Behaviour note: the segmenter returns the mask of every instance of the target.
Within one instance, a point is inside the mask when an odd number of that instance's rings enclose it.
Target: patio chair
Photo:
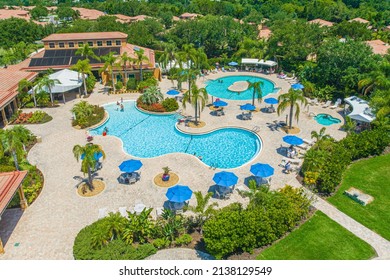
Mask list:
[[[307,145],[311,146],[316,142],[314,140],[302,139],[304,143],[309,144]]]
[[[318,99],[316,98],[314,98],[311,102],[310,104],[313,105],[319,105]]]
[[[328,101],[321,107],[325,108],[329,107],[331,105],[331,101],[330,100]]]
[[[126,207],[120,207],[119,206],[118,211],[122,217],[126,217],[128,216],[127,209]]]
[[[101,219],[107,216],[108,215],[107,208],[107,207],[103,208],[100,208],[98,212],[98,219]]]
[[[337,99],[335,103],[333,103],[335,104],[329,107],[332,109],[336,109],[340,104],[341,106],[341,99]]]

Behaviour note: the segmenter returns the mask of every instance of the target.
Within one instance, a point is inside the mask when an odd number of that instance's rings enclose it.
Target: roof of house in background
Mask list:
[[[363,24],[369,24],[369,21],[359,17],[349,20],[349,22],[353,22],[354,21],[359,22]]]
[[[0,173],[0,216],[6,208],[9,203],[20,185],[27,174],[27,171],[15,171],[11,172],[8,172]]]
[[[186,12],[179,16],[179,18],[184,19],[192,19],[202,15],[194,13],[188,13]]]
[[[308,23],[315,24],[319,24],[321,28],[322,27],[326,26],[330,27],[334,25],[334,23],[329,21],[324,20],[319,18],[309,21],[308,22]]]
[[[19,18],[27,20],[30,20],[31,17],[30,16],[29,11],[21,10],[20,9],[18,10],[0,9],[0,20],[3,19],[8,19],[13,17],[15,18]]]
[[[95,20],[99,18],[100,16],[104,16],[106,14],[103,12],[98,10],[92,9],[80,8],[76,7],[72,7],[73,10],[78,11],[79,11],[81,20],[82,19],[91,20]]]
[[[373,40],[365,42],[371,47],[374,54],[378,54],[383,55],[387,54],[389,49],[390,49],[390,45],[380,40]]]
[[[261,39],[268,39],[272,34],[272,32],[268,27],[261,24],[259,24],[258,27],[259,32],[258,33],[258,38]]]

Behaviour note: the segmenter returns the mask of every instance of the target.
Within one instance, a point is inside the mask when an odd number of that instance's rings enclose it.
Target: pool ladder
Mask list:
[[[260,131],[260,127],[258,126],[254,126],[251,131],[253,132],[257,132]]]

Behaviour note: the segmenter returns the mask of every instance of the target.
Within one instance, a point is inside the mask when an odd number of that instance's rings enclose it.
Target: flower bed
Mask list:
[[[42,111],[38,111],[26,113],[24,113],[20,111],[18,111],[18,115],[17,116],[13,122],[15,124],[39,124],[48,122],[52,120],[52,117],[46,113]]]

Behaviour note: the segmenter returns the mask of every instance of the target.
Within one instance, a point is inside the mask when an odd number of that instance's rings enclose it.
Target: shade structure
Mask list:
[[[127,160],[122,162],[119,166],[119,168],[122,172],[126,172],[128,173],[133,172],[141,168],[143,164],[142,163],[140,160],[136,160],[132,159],[131,160]]]
[[[292,135],[288,135],[283,137],[283,141],[291,145],[299,145],[303,144],[304,140],[296,136]]]
[[[266,98],[264,101],[265,103],[270,104],[278,104],[278,100],[275,98]]]
[[[262,177],[265,178],[273,175],[274,173],[274,168],[272,167],[268,164],[257,163],[253,165],[252,165],[250,169],[251,173],[258,177]]]
[[[176,186],[169,188],[166,193],[166,196],[170,202],[174,202],[179,203],[184,202],[190,199],[192,195],[192,190],[187,186],[180,185],[176,185]]]
[[[82,79],[82,75],[75,71],[73,71],[68,69],[64,69],[62,70],[49,75],[50,79],[55,81],[53,86],[50,89],[52,93],[61,93],[69,91],[80,87],[83,83]],[[47,87],[43,87],[43,91],[49,92],[48,88]],[[37,92],[39,86],[35,86],[33,91]],[[84,74],[85,78],[87,78],[87,74]]]
[[[255,110],[256,108],[255,106],[249,103],[248,103],[244,105],[243,105],[240,106],[241,111],[242,110],[249,110],[247,111]]]
[[[95,152],[94,155],[95,160],[98,160],[104,155],[100,152]],[[85,157],[85,153],[83,153],[80,158],[82,160],[84,160]]]
[[[229,62],[228,65],[231,66],[238,66],[238,63],[233,61],[231,62]]]
[[[237,184],[238,180],[238,178],[234,173],[230,172],[222,171],[223,172],[219,172],[214,175],[213,180],[217,185],[225,187],[229,187],[234,185]]]
[[[166,92],[168,93],[165,94],[172,95],[176,95],[180,94],[180,92],[176,90],[173,89]]]
[[[216,100],[218,101],[213,102],[213,105],[219,107],[227,106],[228,104],[227,102],[220,100]]]
[[[290,87],[295,90],[300,90],[304,88],[304,86],[302,84],[298,83],[294,84]]]

